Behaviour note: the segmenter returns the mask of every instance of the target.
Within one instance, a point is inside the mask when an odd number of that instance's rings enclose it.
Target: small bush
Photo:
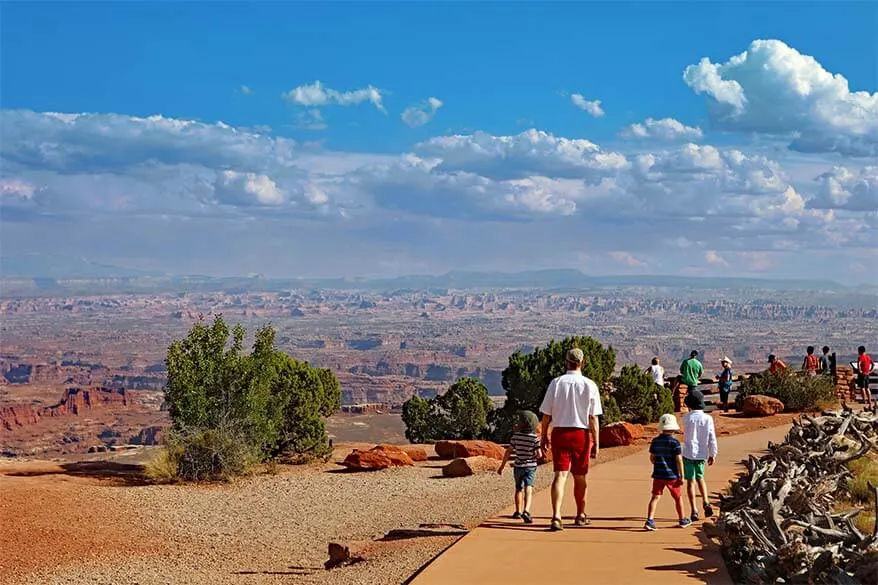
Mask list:
[[[487,435],[489,421],[494,409],[486,387],[476,378],[461,378],[444,393],[429,400],[414,396],[403,404],[402,418],[406,428],[406,438],[413,443],[428,443],[443,439],[476,439]]]
[[[164,448],[147,468],[147,475],[154,480],[165,481],[175,480],[198,481],[227,481],[233,477],[245,474],[259,459],[259,455],[254,452],[251,442],[243,434],[225,426],[218,428],[201,428],[189,431],[174,431],[167,436]]]
[[[658,386],[650,375],[635,365],[627,365],[622,368],[619,376],[612,379],[614,390],[612,396],[615,400],[621,413],[622,420],[635,423],[646,424],[657,421],[662,414],[673,413],[673,399],[669,389]]]
[[[623,420],[623,416],[616,400],[609,392],[601,392],[601,403],[603,410],[603,415],[601,419],[601,426],[606,426]]]
[[[788,369],[772,373],[766,373],[756,377],[751,377],[740,384],[735,404],[737,410],[742,410],[744,398],[749,395],[762,395],[769,396],[779,399],[784,405],[786,412],[797,412],[819,410],[821,404],[831,403],[834,399],[834,384],[828,376],[808,376]]]

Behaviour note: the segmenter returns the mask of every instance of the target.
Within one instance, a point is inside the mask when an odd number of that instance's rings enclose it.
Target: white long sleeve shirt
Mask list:
[[[718,453],[718,448],[713,418],[702,410],[692,410],[684,416],[684,443],[682,449],[682,454],[684,458],[692,460],[706,460],[710,457],[716,457]]]

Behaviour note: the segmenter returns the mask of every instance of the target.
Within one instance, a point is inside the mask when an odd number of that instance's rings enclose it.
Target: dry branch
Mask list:
[[[730,571],[738,583],[757,585],[779,583],[817,585],[878,585],[878,573],[872,572],[878,563],[878,517],[872,535],[862,535],[852,521],[861,508],[838,514],[832,511],[838,497],[847,495],[847,481],[852,475],[845,465],[878,449],[878,417],[873,413],[854,413],[848,409],[838,412],[825,412],[816,417],[805,415],[793,424],[783,444],[769,444],[768,452],[760,457],[750,456],[747,461],[747,471],[730,486],[730,495],[722,498],[718,526],[722,535],[723,549]],[[878,508],[878,486],[871,485],[876,503]]]

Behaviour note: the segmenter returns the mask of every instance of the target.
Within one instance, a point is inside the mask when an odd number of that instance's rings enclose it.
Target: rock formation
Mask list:
[[[437,454],[440,459],[450,459],[483,456],[498,460],[502,460],[506,450],[501,446],[490,441],[472,440],[457,440],[451,441],[445,440],[435,443],[435,449]]]

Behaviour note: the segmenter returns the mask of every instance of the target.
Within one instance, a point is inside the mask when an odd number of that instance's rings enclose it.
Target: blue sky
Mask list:
[[[167,272],[299,274],[388,274],[472,268],[513,269],[565,265],[596,273],[774,274],[795,277],[812,276],[810,254],[819,254],[833,279],[867,283],[875,259],[878,195],[878,4],[873,2],[357,3],[91,3],[5,3],[0,10],[0,96],[2,132],[0,184],[3,256],[67,257]],[[201,245],[225,232],[237,234],[227,248]],[[91,116],[58,119],[51,112]],[[113,234],[125,241],[107,248]],[[744,65],[726,66],[738,54]]]

